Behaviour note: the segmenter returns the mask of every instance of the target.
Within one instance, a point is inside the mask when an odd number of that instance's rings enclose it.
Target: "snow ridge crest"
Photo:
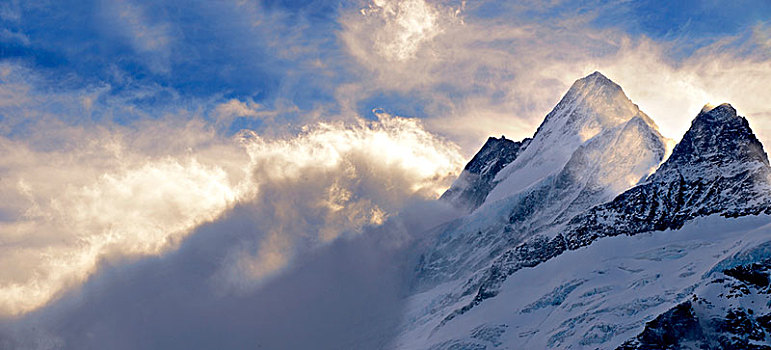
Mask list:
[[[620,86],[597,71],[574,82],[568,91],[539,126],[527,148],[520,153],[517,158],[499,172],[495,179],[496,185],[484,203],[490,203],[519,194],[532,185],[560,171],[571,158],[574,152],[594,138],[599,137],[635,118],[639,118],[658,134],[657,125],[627,97]]]

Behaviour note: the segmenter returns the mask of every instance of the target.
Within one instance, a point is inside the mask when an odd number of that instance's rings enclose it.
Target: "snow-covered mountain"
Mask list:
[[[490,138],[469,163],[454,184],[442,197],[465,209],[475,209],[484,202],[491,203],[521,192],[563,169],[579,147],[594,139],[608,140],[610,135],[600,135],[614,129],[623,129],[622,125],[631,124],[629,128],[646,125],[652,130],[640,132],[653,134],[642,136],[664,141],[653,121],[628,99],[621,88],[599,72],[594,73],[576,81],[554,109],[549,113],[532,138],[527,138],[519,142],[502,139]],[[664,144],[651,144],[652,152],[660,153]],[[645,168],[634,172],[647,174],[654,169]]]
[[[438,238],[422,256],[415,282],[419,289],[431,287],[437,283],[460,279],[466,280],[476,271],[485,267],[504,250],[517,245],[534,234],[564,223],[575,215],[595,205],[608,201],[650,174],[664,158],[666,141],[659,133],[655,124],[626,97],[620,87],[599,73],[596,72],[575,82],[557,106],[548,115],[533,137],[518,143],[508,141],[491,139],[471,161],[455,183],[443,197],[461,207],[472,210],[481,201],[481,206],[468,215],[449,223],[439,229]],[[530,184],[522,188],[513,185],[516,179],[528,176]],[[500,193],[501,186],[509,186],[510,191],[506,196]],[[457,204],[464,199],[471,199],[469,205]],[[492,158],[500,153],[501,159]],[[533,169],[537,176],[526,170]]]
[[[495,177],[498,183],[488,196],[488,201],[495,201],[521,191],[548,176],[562,169],[571,158],[576,149],[594,137],[626,123],[635,118],[639,119],[656,131],[654,122],[637,107],[624,93],[621,87],[610,80],[599,72],[595,72],[576,81],[538,128],[532,140],[525,150],[508,166]],[[657,137],[661,137],[656,130]]]
[[[654,123],[632,103],[618,86],[597,72],[577,81],[541,125],[531,140],[500,146],[504,140],[490,139],[443,198],[459,206],[476,210],[439,228],[432,243],[426,247],[415,273],[415,288],[398,347],[406,349],[516,349],[549,348],[656,349],[671,346],[683,348],[763,348],[771,343],[771,168],[762,146],[745,120],[728,104],[703,109],[664,163],[666,141],[657,131]]]

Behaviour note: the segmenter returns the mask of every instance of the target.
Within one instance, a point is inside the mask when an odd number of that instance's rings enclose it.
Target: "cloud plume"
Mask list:
[[[15,149],[27,149],[22,156],[3,159],[6,168],[3,191],[19,198],[18,208],[35,207],[35,214],[18,215],[7,209],[4,223],[21,229],[2,229],[2,240],[21,238],[9,247],[17,276],[1,276],[5,318],[0,319],[0,347],[36,349],[103,348],[286,347],[331,349],[365,344],[374,348],[386,346],[397,329],[403,300],[405,271],[411,266],[408,248],[419,233],[455,215],[453,210],[431,201],[453,178],[464,162],[455,145],[426,131],[419,120],[378,113],[378,119],[309,124],[296,134],[267,137],[248,130],[226,138],[200,122],[175,131],[161,120],[145,121],[163,129],[147,134],[117,126],[67,150],[67,156],[58,151],[38,150],[8,135],[1,139]],[[323,322],[333,313],[339,322]]]
[[[57,108],[80,111],[83,107],[82,93],[68,94],[36,92],[22,82],[10,80],[11,85],[1,90],[7,95],[14,94],[19,86],[31,91],[22,99],[7,98],[0,109],[35,120],[32,128],[37,136],[45,132],[46,138],[24,137],[9,131],[0,136],[0,192],[5,200],[0,205],[0,231],[3,271],[0,275],[0,312],[5,316],[22,314],[34,310],[83,283],[103,262],[159,255],[177,248],[196,226],[215,220],[237,203],[255,202],[256,215],[264,219],[256,229],[261,240],[232,249],[217,277],[234,291],[249,287],[286,266],[297,251],[325,244],[344,234],[354,234],[366,226],[378,226],[410,198],[435,198],[463,164],[457,146],[426,131],[418,120],[380,114],[377,121],[311,123],[295,134],[265,137],[247,129],[231,137],[216,131],[215,126],[193,112],[177,111],[159,119],[142,118],[127,126],[114,123],[96,125],[63,119],[52,119],[49,109],[34,103],[41,100],[57,101]],[[10,120],[5,125],[25,125],[24,119]],[[244,107],[231,101],[224,106]],[[99,101],[91,109],[103,109]]]

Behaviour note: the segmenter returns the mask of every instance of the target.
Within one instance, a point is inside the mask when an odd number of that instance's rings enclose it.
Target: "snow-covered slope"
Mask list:
[[[424,253],[416,272],[417,286],[398,347],[407,349],[564,348],[662,348],[668,345],[688,346],[700,344],[707,348],[744,347],[766,341],[766,333],[771,332],[771,309],[768,276],[771,239],[771,170],[766,154],[747,123],[729,104],[704,108],[670,156],[651,176],[646,176],[664,155],[663,140],[647,117],[638,115],[613,125],[618,119],[608,116],[587,118],[609,122],[575,148],[559,169],[534,181],[509,178],[513,176],[531,178],[544,175],[544,165],[558,156],[527,165],[528,159],[547,152],[546,143],[539,146],[539,135],[546,130],[560,134],[555,147],[569,146],[564,130],[550,128],[550,123],[575,131],[574,124],[558,122],[553,110],[525,150],[496,175],[498,182],[483,205],[470,215],[448,224],[437,237],[436,244]],[[604,97],[611,91],[596,73],[575,83],[597,87]],[[575,85],[561,103],[573,107],[578,94]],[[747,305],[758,302],[754,317]],[[514,191],[495,200],[493,194]],[[528,155],[537,146],[545,151]],[[611,109],[621,114],[628,109]]]
[[[704,349],[771,349],[771,313],[769,309],[771,302],[771,289],[769,285],[771,274],[771,244],[766,236],[761,239],[762,243],[720,261],[712,270],[707,272],[703,281],[685,301],[673,307],[646,324],[644,329],[635,337],[625,342],[619,349],[685,348]],[[762,230],[760,234],[769,234],[768,230]]]
[[[768,315],[770,296],[759,291],[765,287],[753,287],[725,277],[724,270],[734,266],[771,257],[771,248],[767,242],[771,237],[771,216],[766,215],[727,219],[717,214],[688,222],[681,229],[645,233],[632,236],[618,236],[602,239],[585,248],[566,252],[533,268],[519,270],[502,284],[500,294],[439,327],[441,319],[425,317],[441,290],[437,289],[414,295],[411,301],[413,308],[406,321],[409,325],[396,345],[401,349],[615,349],[645,331],[645,323],[652,321],[677,305],[697,298],[707,300],[715,308],[708,310],[725,318],[728,309],[752,308],[756,317]],[[639,349],[664,349],[663,345],[646,347],[644,343]],[[703,321],[709,321],[713,315],[707,313]],[[741,295],[743,299],[733,298],[732,294]]]

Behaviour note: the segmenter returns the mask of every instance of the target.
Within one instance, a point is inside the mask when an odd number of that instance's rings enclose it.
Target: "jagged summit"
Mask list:
[[[594,71],[594,72],[590,74],[583,78],[584,79],[592,78],[599,79],[603,79],[609,81],[611,80],[609,79],[600,72],[598,71]]]
[[[577,88],[593,85],[604,85],[614,89],[621,89],[621,87],[617,84],[598,71],[594,71],[594,72],[586,76],[575,81],[570,90]]]
[[[702,108],[700,114],[709,112],[716,108],[720,107],[722,108],[729,107],[734,108],[728,103],[723,103],[719,105],[715,105],[711,103],[706,103]]]
[[[625,97],[622,88],[600,73],[596,72],[588,76],[576,80],[553,110],[548,114],[537,130],[534,139],[548,137],[555,133],[555,130],[571,128],[579,134],[584,141],[598,132],[598,128],[606,127],[610,124],[616,124],[622,120],[627,120],[636,113],[634,104]]]
[[[499,172],[495,179],[498,184],[490,193],[485,202],[490,203],[516,194],[541,180],[561,170],[579,147],[593,138],[625,123],[636,117],[640,118],[654,130],[659,130],[654,122],[633,103],[624,93],[620,86],[597,71],[574,82],[567,92],[538,128],[532,140],[525,150],[521,151],[517,158]]]
[[[638,106],[627,97],[620,86],[596,70],[595,72],[583,78],[576,80],[552,112],[548,115],[538,130],[545,129],[549,122],[558,117],[565,117],[573,122],[597,123],[600,125],[586,125],[589,126],[609,126],[606,124],[615,124],[621,121],[625,121],[639,114],[645,121],[654,126],[656,125],[648,116],[640,112]],[[566,109],[581,113],[555,113]]]
[[[575,81],[568,92],[577,92],[581,90],[596,90],[601,87],[606,87],[612,90],[622,90],[622,88],[617,84],[598,71],[596,71],[588,75]]]
[[[610,202],[592,209],[572,220],[566,238],[570,246],[586,245],[599,236],[636,233],[654,230],[679,229],[685,221],[698,217],[716,214],[732,217],[771,212],[771,169],[762,145],[752,131],[746,119],[737,115],[736,111],[730,104],[723,104],[712,109],[700,112],[683,138],[675,147],[670,157],[643,183],[623,193]]]
[[[738,116],[736,111],[730,103],[723,103],[716,106],[708,102],[701,110],[694,121],[695,121],[705,116],[709,116],[713,117],[712,119],[716,119],[714,117],[718,117],[722,116],[728,118],[732,118]]]
[[[715,161],[719,159],[746,162],[760,162],[768,165],[769,161],[761,143],[751,129],[746,118],[737,115],[736,111],[729,103],[724,103],[707,111],[703,110],[694,120],[690,129],[684,136],[683,140],[680,144],[681,150],[674,156],[678,157],[682,154],[690,154],[694,157],[711,161]]]
[[[674,149],[671,156],[648,181],[657,181],[678,176],[682,176],[689,180],[694,180],[700,178],[714,178],[718,176],[729,177],[746,170],[767,168],[769,164],[768,158],[760,142],[752,131],[747,120],[743,117],[737,115],[736,110],[729,104],[725,103],[711,108],[704,108],[693,121],[691,126]]]
[[[482,173],[489,164],[488,160],[500,160],[497,158],[510,156],[507,152],[503,152],[504,149],[516,146],[517,142],[509,140],[502,136],[501,138],[489,137],[481,149],[471,160],[465,167],[464,170],[468,170],[473,173]]]
[[[518,143],[503,139],[490,138],[468,165],[453,185],[441,198],[473,213],[443,228],[431,251],[425,253],[418,271],[422,285],[456,277],[483,267],[501,251],[516,245],[554,225],[562,225],[573,217],[598,204],[606,202],[644,179],[659,166],[666,153],[665,141],[647,116],[628,99],[617,85],[599,74],[578,80],[532,138]],[[470,245],[493,254],[466,254]],[[619,109],[625,112],[614,115]]]

